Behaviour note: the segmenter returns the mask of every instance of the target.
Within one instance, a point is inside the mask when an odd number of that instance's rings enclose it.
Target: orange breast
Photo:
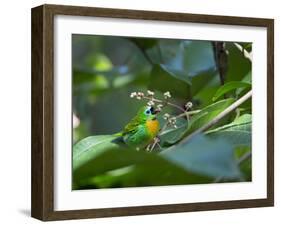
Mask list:
[[[149,132],[152,137],[155,137],[159,131],[160,125],[159,126],[159,121],[157,120],[149,120],[147,121],[146,122],[146,126]]]

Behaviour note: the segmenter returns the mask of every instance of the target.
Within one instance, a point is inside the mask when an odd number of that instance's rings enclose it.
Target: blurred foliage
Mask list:
[[[225,50],[227,54],[227,71],[222,85],[214,56],[214,49],[211,41],[178,40],[143,38],[133,38],[105,36],[72,35],[73,113],[78,120],[73,129],[73,189],[84,189],[117,187],[212,183],[219,178],[223,178],[220,182],[251,180],[251,157],[240,163],[239,161],[244,155],[251,152],[251,100],[247,101],[237,109],[203,134],[193,137],[191,141],[178,143],[194,131],[209,122],[232,103],[251,89],[251,60],[245,56],[245,51],[250,55],[252,50],[252,43],[237,43],[229,42],[225,43]],[[160,137],[163,150],[149,153],[144,151],[129,150],[114,134],[122,130],[128,122],[145,102],[129,98],[130,93],[136,91],[144,91],[153,90],[158,96],[169,90],[172,95],[173,102],[182,107],[190,100],[193,104],[193,110],[201,110],[188,120],[184,118],[177,121],[177,128],[168,128]],[[169,107],[164,111],[173,114],[179,114],[178,110]],[[163,118],[159,115],[160,124],[163,125]]]

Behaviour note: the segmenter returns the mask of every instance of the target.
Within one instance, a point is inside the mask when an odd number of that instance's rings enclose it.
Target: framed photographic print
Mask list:
[[[32,216],[42,220],[59,220],[207,210],[272,206],[274,202],[274,98],[274,20],[268,19],[219,16],[68,6],[43,5],[32,9]]]

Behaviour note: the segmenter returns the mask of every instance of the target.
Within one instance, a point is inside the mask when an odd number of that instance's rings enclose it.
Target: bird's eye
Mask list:
[[[144,112],[148,115],[151,113],[150,109],[149,109]]]

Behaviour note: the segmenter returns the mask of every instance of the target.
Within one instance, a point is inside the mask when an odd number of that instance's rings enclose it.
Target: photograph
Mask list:
[[[250,182],[252,178],[251,153],[252,121],[252,43],[199,40],[191,40],[145,37],[131,37],[72,34],[72,136],[72,190],[93,189],[106,189],[136,187],[180,185],[193,185],[197,184]]]

